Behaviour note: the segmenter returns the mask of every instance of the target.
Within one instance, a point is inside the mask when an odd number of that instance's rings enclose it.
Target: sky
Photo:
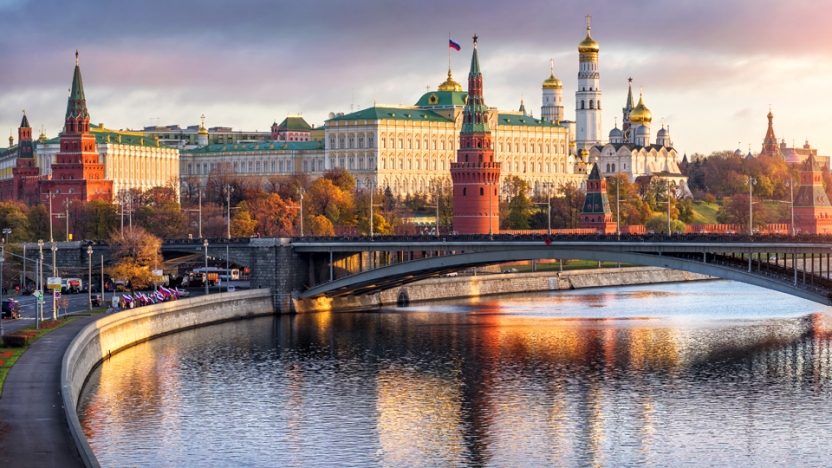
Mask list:
[[[377,104],[414,104],[427,88],[435,90],[448,74],[448,33],[463,49],[450,52],[455,79],[466,86],[473,36],[476,32],[487,105],[516,111],[524,95],[527,109],[540,116],[541,82],[549,76],[549,58],[554,59],[556,76],[563,81],[566,119],[573,120],[578,67],[577,45],[585,36],[585,15],[592,15],[592,36],[600,45],[599,64],[604,105],[603,128],[605,135],[620,118],[630,76],[636,93],[643,86],[645,103],[653,114],[653,136],[664,118],[678,151],[689,154],[740,148],[759,153],[767,124],[766,115],[771,104],[777,137],[802,144],[806,138],[823,155],[832,154],[832,132],[826,131],[832,102],[832,1],[721,0],[453,1],[308,0],[304,1],[217,0],[0,0],[0,131],[16,131],[25,108],[36,137],[43,125],[49,138],[61,131],[77,48],[91,121],[116,129],[139,129],[149,125],[196,125],[204,113],[207,126],[230,126],[236,129],[266,131],[272,122],[300,113],[311,124],[322,125],[330,112],[347,112]]]

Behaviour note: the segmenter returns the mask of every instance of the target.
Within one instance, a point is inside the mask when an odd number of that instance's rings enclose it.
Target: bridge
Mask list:
[[[370,294],[424,279],[471,268],[522,260],[573,259],[616,262],[682,270],[741,282],[778,291],[827,305],[832,304],[832,263],[832,236],[729,235],[689,234],[669,237],[657,235],[614,235],[442,236],[327,237],[208,239],[207,255],[216,262],[228,261],[251,269],[251,288],[271,288],[275,310],[284,313],[291,312],[296,299]],[[57,242],[57,264],[60,271],[86,274],[90,257],[87,253],[88,242]],[[203,239],[174,239],[163,242],[162,253],[167,261],[188,258],[193,262],[202,260],[206,252]],[[98,270],[101,259],[109,264],[110,248],[105,242],[92,242],[93,273]],[[37,244],[27,244],[26,255],[33,259],[37,257]],[[46,263],[51,263],[50,243],[43,246]]]
[[[826,305],[832,305],[832,281],[830,277],[832,238],[821,237],[680,235],[671,237],[653,236],[543,236],[503,236],[405,237],[392,239],[342,238],[315,238],[293,239],[293,251],[303,254],[329,255],[329,280],[300,292],[300,298],[331,297],[365,294],[401,286],[416,281],[474,267],[516,261],[554,259],[575,259],[617,262],[682,270],[745,283],[786,293]],[[348,271],[338,278],[333,268],[337,263],[335,255],[342,256],[349,254],[369,254],[356,271]]]

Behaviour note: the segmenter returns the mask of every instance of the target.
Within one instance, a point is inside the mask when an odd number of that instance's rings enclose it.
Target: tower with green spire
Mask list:
[[[76,60],[72,84],[68,98],[65,119],[65,129],[60,135],[60,149],[53,164],[51,179],[44,179],[40,185],[40,193],[52,194],[58,203],[66,199],[89,201],[95,199],[112,201],[112,181],[105,179],[104,165],[100,160],[95,136],[90,133],[90,117],[87,108],[77,51]]]
[[[483,96],[483,79],[478,58],[477,39],[476,34],[473,38],[473,51],[468,81],[468,97],[463,113],[463,119],[456,162],[451,164],[451,174],[454,200],[453,225],[454,230],[463,234],[493,234],[499,232],[499,201],[498,194],[500,175],[500,163],[495,161],[491,130],[489,124],[490,113]]]
[[[632,78],[628,78],[629,87],[627,99],[624,108],[622,108],[622,129],[624,133],[625,143],[630,141],[629,137],[630,121],[630,114],[635,107],[633,95],[632,90]]]

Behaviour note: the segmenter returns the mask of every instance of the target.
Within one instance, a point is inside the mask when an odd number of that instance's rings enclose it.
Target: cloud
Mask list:
[[[555,58],[555,74],[563,81],[567,116],[571,115],[578,68],[576,46],[585,34],[584,15],[592,14],[593,36],[601,45],[601,72],[605,103],[604,128],[611,128],[626,95],[628,76],[644,89],[649,108],[673,124],[675,141],[702,152],[761,138],[759,117],[773,103],[784,134],[813,133],[827,146],[821,110],[832,105],[832,97],[819,93],[832,77],[829,61],[832,32],[824,23],[832,6],[809,1],[626,1],[598,0],[583,2],[520,1],[400,2],[373,0],[296,2],[192,0],[135,2],[42,0],[35,2],[0,0],[0,63],[5,64],[0,90],[0,129],[18,126],[21,108],[29,110],[30,119],[57,131],[62,124],[65,90],[70,85],[75,48],[79,49],[91,118],[115,127],[139,127],[153,122],[191,124],[204,112],[212,124],[259,130],[289,113],[303,112],[309,122],[321,124],[329,111],[348,111],[351,105],[369,106],[373,102],[414,104],[428,84],[434,89],[446,77],[448,32],[464,49],[452,54],[455,79],[464,85],[474,32],[479,34],[487,104],[504,109],[516,109],[523,94],[528,108],[539,114],[540,84],[548,75],[548,58]]]

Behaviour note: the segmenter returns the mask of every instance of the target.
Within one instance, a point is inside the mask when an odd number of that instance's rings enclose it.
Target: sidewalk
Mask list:
[[[77,320],[43,336],[23,354],[7,375],[0,403],[0,467],[84,467],[68,430],[60,392],[60,374],[63,355],[70,342],[82,328],[99,317],[79,316]]]

